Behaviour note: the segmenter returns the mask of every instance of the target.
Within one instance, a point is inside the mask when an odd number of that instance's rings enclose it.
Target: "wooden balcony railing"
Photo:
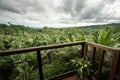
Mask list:
[[[50,49],[61,48],[65,47],[74,46],[81,45],[82,47],[82,53],[79,54],[82,54],[83,57],[86,57],[88,52],[88,46],[91,46],[93,49],[91,54],[93,55],[91,56],[92,58],[91,60],[93,65],[94,63],[96,52],[97,47],[99,50],[100,48],[101,53],[100,54],[100,60],[98,68],[98,79],[96,80],[102,80],[101,77],[102,69],[104,60],[104,56],[106,53],[106,51],[112,52],[113,54],[111,69],[109,77],[109,80],[115,80],[115,77],[117,73],[118,72],[120,71],[117,71],[120,66],[120,48],[113,48],[105,46],[102,45],[89,42],[70,42],[72,43],[57,44],[44,46],[40,46],[27,48],[20,49],[10,50],[2,51],[0,52],[0,56],[4,56],[16,54],[20,54],[30,52],[36,51],[38,64],[40,79],[40,80],[44,80],[43,76],[42,65],[41,54],[41,50],[46,50]]]

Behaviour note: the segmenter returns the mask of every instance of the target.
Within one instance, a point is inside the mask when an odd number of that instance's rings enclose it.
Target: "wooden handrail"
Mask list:
[[[91,42],[85,42],[88,46],[92,46],[106,51],[115,52],[120,52],[120,48],[114,48],[102,45]]]
[[[40,46],[27,48],[20,49],[10,50],[0,51],[0,56],[4,56],[8,55],[17,54],[29,52],[40,50],[45,50],[50,49],[59,48],[71,46],[74,46],[83,44],[85,42],[73,42],[69,43],[65,43],[59,44],[50,45]]]
[[[120,52],[120,48],[114,48],[102,45],[90,42],[79,41],[81,42],[77,42],[65,43],[59,44],[49,45],[41,46],[33,47],[18,49],[10,50],[0,51],[0,56],[9,55],[15,54],[22,53],[30,52],[40,50],[45,50],[49,49],[60,48],[69,46],[73,46],[82,44],[86,43],[88,46],[92,46],[106,51],[116,52]]]

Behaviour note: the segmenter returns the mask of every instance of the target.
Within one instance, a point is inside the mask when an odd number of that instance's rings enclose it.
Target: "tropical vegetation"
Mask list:
[[[8,24],[0,24],[0,51],[7,50],[11,50],[15,49],[31,47],[35,46],[39,46],[53,44],[57,44],[70,42],[81,41],[88,41],[97,43],[108,46],[113,47],[119,48],[120,46],[120,23],[103,25],[98,25],[83,27],[79,27],[59,28],[53,28],[49,27],[39,28],[33,28],[22,25],[15,25],[10,23]],[[33,52],[32,52],[28,54],[23,54],[15,55],[0,57],[0,73],[2,73],[5,80],[39,80],[39,78],[37,60],[36,54]],[[81,48],[80,46],[77,46],[73,47],[68,47],[59,49],[55,49],[42,51],[42,57],[43,63],[42,61],[43,66],[44,78],[47,79],[50,77],[57,75],[76,68],[76,67],[71,64],[71,60],[76,58],[76,57],[80,56]],[[109,70],[108,65],[110,65],[108,61],[112,55],[107,55],[105,61],[106,66],[104,67],[105,73]],[[104,78],[105,80],[107,79],[105,78]]]

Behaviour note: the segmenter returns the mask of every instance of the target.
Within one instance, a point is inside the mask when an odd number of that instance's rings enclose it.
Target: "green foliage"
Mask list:
[[[38,80],[39,80],[38,68],[37,70],[36,66],[37,68],[36,57],[32,52],[30,55],[30,53],[26,55],[25,54],[17,55],[12,55],[11,58],[12,59],[14,63],[14,68],[13,66],[14,70],[13,69],[12,73],[10,77],[11,80],[15,79],[16,80],[35,80],[33,79]]]
[[[88,74],[89,76],[92,70],[91,68],[92,66],[91,62],[86,60],[83,58],[74,58],[76,59],[72,59],[71,62],[72,62],[75,67],[76,65],[76,67],[78,71],[78,75],[82,78],[87,76]]]
[[[45,27],[40,29],[36,28],[32,28],[21,25],[14,25],[10,23],[9,24],[9,25],[4,24],[0,24],[0,51],[5,50],[11,50],[21,48],[25,48],[29,47],[46,45],[53,44],[65,43],[79,41],[89,41],[105,45],[115,47],[120,47],[120,28],[119,24],[99,25],[91,26],[87,27],[83,27],[63,28],[51,28]],[[9,74],[6,74],[7,77],[9,77],[5,80],[38,80],[39,76],[38,74],[37,61],[36,54],[34,53],[28,53],[30,54],[14,55],[6,57],[0,57],[0,66],[1,72],[5,73],[7,72],[9,68]],[[80,56],[81,51],[81,47],[79,46],[75,47],[72,47],[60,49],[53,50],[49,50],[43,51],[42,56],[44,72],[44,75],[46,79],[53,76],[66,71],[74,68],[75,67],[70,64],[70,60],[75,58],[77,55],[77,57]],[[85,65],[84,64],[82,68],[84,67],[86,68],[86,64],[88,65],[86,61],[85,63],[83,59],[83,62]],[[111,55],[107,55],[108,58],[106,59],[109,59]],[[86,72],[89,71],[87,68]]]
[[[67,67],[69,67],[65,65],[59,61],[55,61],[50,64],[45,64],[43,65],[44,75],[45,79],[47,79],[54,76],[65,72]]]
[[[3,76],[5,80],[9,80],[9,77],[7,77],[11,75],[13,69],[12,68],[14,64],[15,63],[13,63],[11,58],[7,56],[3,57],[0,57],[0,72]]]
[[[13,72],[12,76],[11,74],[11,79],[14,80],[39,80],[39,78],[38,74],[39,74],[37,69],[34,69],[34,66],[30,66],[28,62],[24,62],[22,63],[17,65]]]
[[[93,40],[96,44],[97,43],[108,46],[113,46],[116,42],[117,39],[114,39],[113,35],[113,31],[111,30],[107,30],[103,29],[99,31],[98,31],[93,34]]]

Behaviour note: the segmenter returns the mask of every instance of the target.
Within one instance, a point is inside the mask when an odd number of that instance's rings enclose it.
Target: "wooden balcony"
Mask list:
[[[100,54],[100,60],[99,62],[97,76],[98,74],[97,79],[98,80],[102,80],[101,76],[102,72],[103,63],[104,61],[104,57],[106,53],[107,52],[111,52],[111,54],[113,54],[110,73],[109,74],[109,80],[116,80],[116,74],[119,73],[120,73],[119,69],[120,67],[120,48],[113,48],[105,46],[102,45],[89,42],[70,42],[72,43],[57,44],[51,45],[41,46],[26,48],[20,49],[10,50],[2,51],[0,52],[0,56],[6,56],[16,54],[22,54],[24,53],[36,51],[37,58],[39,71],[40,79],[40,80],[44,80],[43,73],[42,64],[41,55],[41,51],[44,50],[59,48],[67,47],[72,46],[74,46],[81,45],[82,49],[82,52],[79,54],[83,55],[81,56],[85,58],[86,57],[88,52],[88,48],[89,46],[92,47],[91,59],[92,65],[94,65],[95,57],[97,51],[96,50],[96,49],[100,49],[101,53]],[[48,80],[77,80],[72,78],[77,76],[75,76],[76,72],[76,71],[73,70],[72,72],[68,72],[64,74],[61,74],[57,76],[51,78]],[[2,78],[0,78],[0,80],[2,80]],[[70,75],[70,79],[69,77]]]

